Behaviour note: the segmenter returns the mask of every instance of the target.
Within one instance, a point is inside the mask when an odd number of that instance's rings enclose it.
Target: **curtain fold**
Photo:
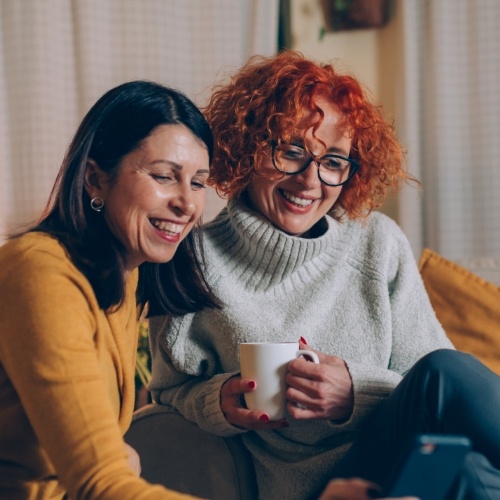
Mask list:
[[[402,138],[409,148],[409,169],[424,182],[422,196],[405,188],[399,200],[400,223],[411,241],[415,254],[419,255],[423,247],[429,247],[452,259],[459,259],[480,256],[500,257],[500,169],[497,164],[500,157],[500,142],[497,137],[500,126],[500,95],[497,88],[500,77],[500,3],[496,0],[402,0],[404,59],[399,131]]]
[[[88,108],[108,89],[123,82],[135,79],[154,80],[181,90],[199,105],[204,105],[214,83],[243,64],[253,54],[271,55],[277,51],[278,0],[95,0],[36,0],[6,1],[0,0],[0,231],[2,235],[23,223],[31,222],[39,216],[44,206],[71,136]],[[224,203],[213,192],[209,192],[205,220],[212,218]]]

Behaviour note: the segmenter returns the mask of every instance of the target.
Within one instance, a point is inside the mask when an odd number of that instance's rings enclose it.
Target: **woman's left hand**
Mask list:
[[[287,392],[288,410],[292,417],[296,419],[330,419],[340,421],[345,421],[350,417],[354,403],[354,397],[352,380],[344,360],[336,356],[327,355],[312,349],[307,345],[301,342],[299,347],[316,352],[319,358],[320,364],[314,364],[301,357],[290,362],[286,379],[288,386]]]
[[[319,500],[368,500],[374,497],[372,493],[373,492],[377,491],[377,486],[374,484],[359,478],[352,478],[350,479],[335,479],[330,481],[321,496]]]
[[[337,479],[330,481],[319,500],[369,500],[373,498],[379,498],[378,487],[374,484],[365,480],[356,478],[350,479]],[[411,497],[405,497],[398,500],[418,500],[417,498]]]
[[[124,443],[125,450],[127,454],[128,462],[133,471],[135,472],[137,476],[140,476],[141,472],[140,458],[138,454],[135,449],[126,443]]]

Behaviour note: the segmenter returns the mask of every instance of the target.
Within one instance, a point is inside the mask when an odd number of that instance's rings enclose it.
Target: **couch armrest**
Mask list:
[[[252,461],[239,436],[224,438],[206,432],[171,408],[155,404],[149,404],[136,411],[130,428],[125,435],[125,441],[137,451],[140,457],[142,470],[141,476],[149,482],[162,484],[168,488],[203,498],[209,498],[215,500],[252,500],[257,498],[257,489]]]

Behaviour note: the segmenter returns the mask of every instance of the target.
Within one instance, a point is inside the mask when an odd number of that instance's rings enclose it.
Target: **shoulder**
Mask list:
[[[9,267],[16,266],[21,266],[17,271],[22,271],[28,266],[39,266],[49,262],[54,264],[59,263],[68,262],[69,258],[66,251],[61,243],[54,237],[45,233],[39,232],[32,232],[12,239],[5,243],[0,249],[0,265],[9,263]]]
[[[378,212],[372,212],[364,219],[360,221],[352,221],[350,224],[357,226],[360,232],[360,235],[375,242],[379,241],[384,242],[394,239],[398,240],[400,239],[407,240],[403,232],[399,226],[393,219],[382,213]]]
[[[341,231],[348,235],[351,241],[352,251],[357,249],[361,252],[375,252],[397,250],[395,248],[404,247],[406,251],[409,247],[408,239],[396,222],[386,215],[379,212],[372,212],[366,219],[358,220],[351,220],[340,223]]]
[[[40,232],[25,234],[8,241],[0,249],[0,280],[3,285],[9,284],[17,289],[48,287],[51,280],[57,279],[58,283],[71,282],[81,288],[89,286],[88,281],[72,262],[64,246],[53,236]]]
[[[409,265],[416,268],[416,261],[407,238],[403,231],[393,219],[379,212],[373,212],[366,219],[359,221],[347,221],[343,229],[348,235],[348,261],[357,266],[361,266],[365,269],[372,269],[375,274],[382,274],[385,278],[396,275],[400,267]]]

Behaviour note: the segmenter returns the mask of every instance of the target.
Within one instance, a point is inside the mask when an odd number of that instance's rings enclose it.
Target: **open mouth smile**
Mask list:
[[[295,204],[297,206],[302,207],[306,207],[312,204],[314,200],[312,199],[306,199],[292,194],[284,190],[279,190],[279,191],[283,197],[291,203]]]
[[[180,224],[175,223],[152,218],[150,221],[153,226],[164,233],[168,235],[173,236],[180,235],[184,226]]]

